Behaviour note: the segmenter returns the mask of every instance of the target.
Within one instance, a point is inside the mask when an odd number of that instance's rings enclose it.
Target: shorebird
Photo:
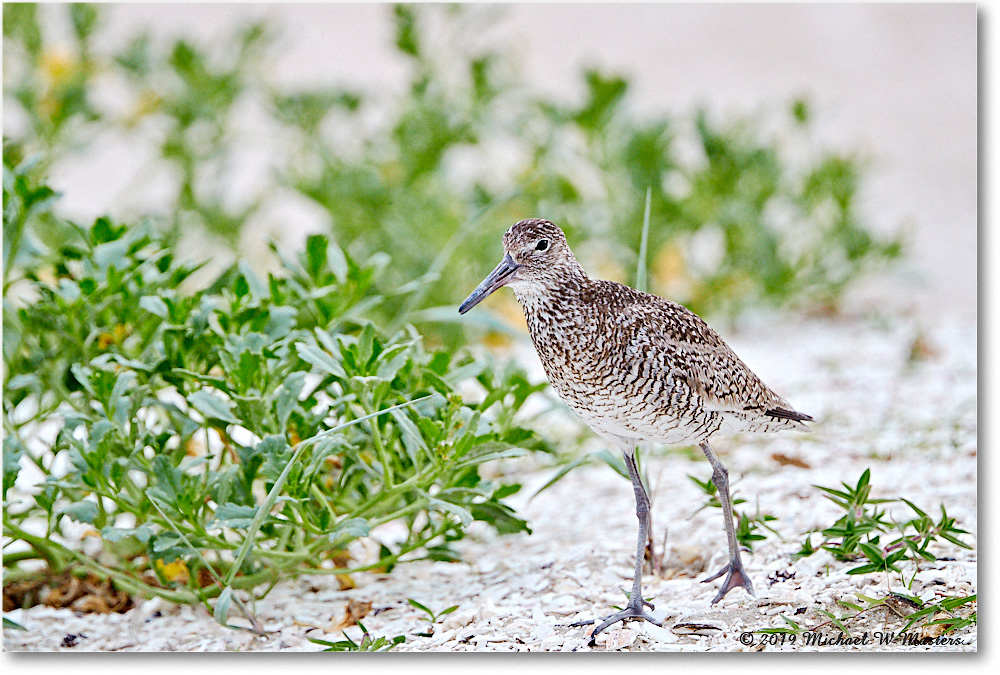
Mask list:
[[[650,501],[636,466],[634,454],[637,443],[697,444],[710,462],[724,515],[730,562],[704,582],[726,576],[711,604],[715,604],[737,586],[753,595],[753,586],[743,566],[736,536],[727,471],[709,444],[710,437],[720,430],[767,432],[800,427],[813,418],[795,410],[756,376],[704,320],[677,303],[611,281],[590,279],[572,253],[562,230],[547,219],[528,219],[517,222],[503,235],[503,259],[458,308],[462,315],[503,286],[510,286],[523,309],[530,335],[550,383],[562,400],[597,434],[622,451],[634,491],[639,529],[632,589],[626,609],[604,618],[591,634],[590,645],[601,631],[620,620],[637,619],[663,625],[643,609],[654,606],[642,598],[641,585],[645,545],[648,533]]]

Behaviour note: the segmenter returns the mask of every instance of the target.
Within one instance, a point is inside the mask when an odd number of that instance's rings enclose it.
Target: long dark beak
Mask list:
[[[459,314],[464,314],[495,291],[509,282],[520,265],[515,262],[508,253],[500,263],[480,284],[459,307]]]

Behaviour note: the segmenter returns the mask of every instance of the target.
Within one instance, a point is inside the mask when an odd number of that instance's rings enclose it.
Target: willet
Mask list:
[[[590,279],[572,254],[562,230],[548,220],[528,219],[516,223],[503,236],[504,259],[458,308],[462,315],[502,286],[510,286],[523,308],[531,338],[553,389],[591,429],[622,451],[634,490],[639,530],[633,586],[626,609],[604,618],[591,634],[591,640],[614,622],[638,618],[660,626],[660,622],[645,612],[641,588],[644,551],[649,525],[649,498],[636,466],[633,450],[640,441],[668,444],[697,443],[711,464],[724,515],[730,562],[705,582],[726,576],[712,604],[738,586],[753,594],[752,583],[744,570],[736,537],[727,471],[709,445],[709,438],[720,430],[767,432],[803,426],[812,417],[796,411],[757,377],[705,321],[681,305],[615,282]]]

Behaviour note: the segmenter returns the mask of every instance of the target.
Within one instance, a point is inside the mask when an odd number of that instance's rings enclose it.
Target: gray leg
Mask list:
[[[713,467],[712,480],[717,489],[725,520],[730,558],[729,563],[718,572],[702,582],[710,582],[725,574],[726,576],[724,583],[713,600],[712,604],[718,603],[731,589],[741,586],[750,594],[754,594],[752,584],[743,567],[735,531],[734,519],[728,481],[728,472],[706,441],[699,445]]]
[[[653,610],[653,605],[642,598],[641,583],[645,550],[648,533],[650,502],[638,472],[631,448],[624,452],[624,458],[633,486],[636,502],[636,513],[639,524],[639,531],[637,543],[636,562],[632,589],[627,607],[622,611],[606,617],[591,634],[589,645],[593,646],[597,635],[612,624],[628,619],[639,619],[648,621],[659,627],[663,624],[644,611],[643,606],[648,606]],[[593,622],[582,622],[573,625],[585,625]]]
[[[626,451],[623,457],[633,485],[636,503],[636,513],[639,524],[635,569],[633,580],[633,588],[630,597],[638,597],[641,601],[641,581],[650,521],[650,501],[641,479],[633,454]],[[643,603],[654,609],[652,604],[642,600]]]

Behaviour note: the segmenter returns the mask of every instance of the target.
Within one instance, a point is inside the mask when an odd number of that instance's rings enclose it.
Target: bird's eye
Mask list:
[[[543,239],[539,241],[536,245],[535,249],[538,251],[544,251],[548,248],[549,244],[548,240]]]

